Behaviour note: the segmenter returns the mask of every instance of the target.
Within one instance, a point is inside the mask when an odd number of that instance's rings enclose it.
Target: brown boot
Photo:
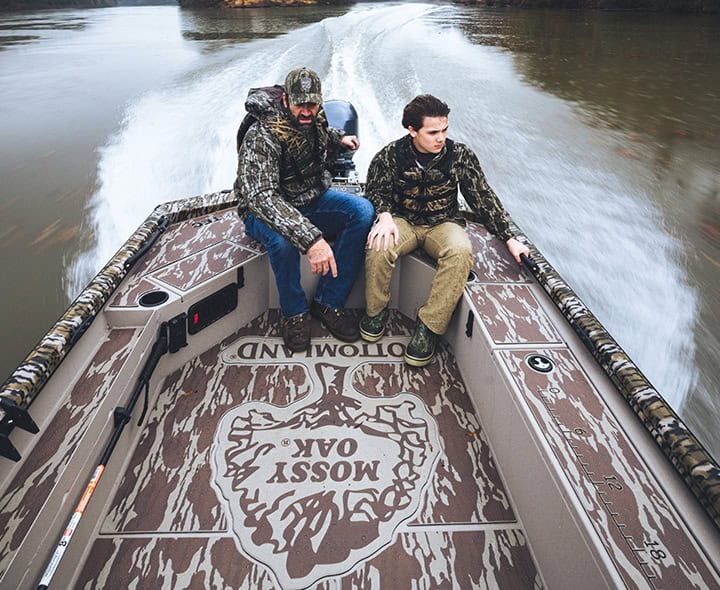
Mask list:
[[[338,308],[333,308],[323,305],[316,301],[312,301],[310,312],[313,316],[319,319],[332,335],[341,341],[352,342],[358,340],[360,333],[359,334],[358,320],[352,312],[346,309]]]
[[[308,349],[310,345],[310,325],[308,313],[306,312],[289,318],[282,318],[282,328],[281,328],[283,340],[288,349],[294,352],[300,352]]]

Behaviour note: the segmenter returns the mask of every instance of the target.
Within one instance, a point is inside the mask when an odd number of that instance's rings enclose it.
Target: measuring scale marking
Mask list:
[[[625,489],[622,483],[618,482],[616,475],[604,476],[604,481],[597,481],[593,479],[595,473],[589,470],[590,464],[583,460],[585,454],[579,452],[579,448],[570,435],[582,436],[587,433],[581,428],[570,429],[564,426],[558,414],[553,410],[554,402],[547,397],[542,391],[538,391],[539,396],[559,430],[565,439],[590,483],[595,487],[598,496],[615,526],[638,563],[643,574],[651,588],[659,590],[655,583],[657,576],[652,568],[652,564],[643,560],[640,554],[648,551],[647,547],[637,547],[634,542],[634,537],[624,533],[623,529],[627,528],[627,524],[619,520],[620,513],[616,512],[611,509],[613,501],[606,499],[607,492],[599,486],[606,486],[616,491],[621,491]],[[645,543],[649,546],[658,545],[657,541]],[[659,558],[665,557],[664,551],[660,550]]]
[[[553,450],[558,464],[569,481],[626,586],[630,588],[649,588],[653,590],[686,587],[690,579],[700,583],[699,588],[720,587],[720,577],[694,539],[677,512],[604,401],[587,379],[570,352],[565,349],[552,349],[539,352],[513,350],[499,351],[509,367],[511,376],[524,396],[547,441]]]

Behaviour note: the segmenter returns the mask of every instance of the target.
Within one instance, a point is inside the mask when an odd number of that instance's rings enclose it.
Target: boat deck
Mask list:
[[[126,403],[162,322],[181,316],[189,328],[208,311],[194,306],[231,284],[239,297],[236,309],[187,338],[187,345],[162,358],[148,392],[148,409],[143,418],[141,398],[56,573],[52,587],[65,588],[424,588],[720,588],[718,533],[637,418],[541,288],[480,225],[467,226],[476,254],[474,273],[435,361],[421,369],[405,366],[401,355],[433,274],[432,264],[420,255],[407,256],[393,278],[391,317],[386,335],[376,343],[339,343],[313,319],[311,349],[303,354],[286,351],[278,332],[277,296],[265,252],[245,234],[233,208],[174,222],[133,268],[63,364],[32,408],[41,433],[13,436],[25,459],[7,473],[0,508],[0,583],[19,588],[35,588],[112,431],[114,409]],[[361,311],[363,283],[360,279],[349,303]]]
[[[377,344],[345,344],[329,337],[321,326],[313,325],[312,348],[306,353],[288,354],[276,334],[277,312],[270,311],[240,330],[231,341],[214,347],[167,377],[93,544],[77,587],[274,588],[276,579],[283,588],[443,587],[541,588],[524,533],[512,509],[475,411],[449,349],[444,346],[436,361],[421,371],[404,366],[401,355],[411,324],[396,312],[386,337]]]

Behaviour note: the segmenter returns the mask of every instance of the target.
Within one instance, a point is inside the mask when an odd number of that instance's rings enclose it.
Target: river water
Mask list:
[[[306,64],[322,74],[326,98],[350,99],[360,114],[361,149],[355,159],[362,178],[373,153],[387,142],[402,135],[401,109],[416,93],[433,92],[451,104],[450,136],[474,147],[490,182],[512,215],[716,458],[720,458],[720,311],[720,42],[720,17],[587,12],[497,10],[448,4],[374,3],[340,7],[188,11],[173,5],[0,14],[0,250],[2,323],[0,329],[0,378],[9,374],[90,279],[159,202],[232,187],[235,171],[234,137],[249,87],[281,82],[289,69]]]

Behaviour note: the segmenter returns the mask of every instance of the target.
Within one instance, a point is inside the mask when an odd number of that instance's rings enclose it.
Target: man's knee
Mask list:
[[[471,245],[469,244],[456,245],[451,248],[451,255],[467,263],[468,264],[472,264],[473,253]]]
[[[366,249],[365,258],[365,265],[367,270],[372,270],[384,267],[394,267],[398,256],[396,252],[392,249],[378,251],[373,248]]]
[[[273,235],[268,235],[266,241],[266,247],[271,256],[284,258],[286,257],[298,255],[298,250],[291,242],[278,234]]]
[[[473,263],[473,254],[471,245],[460,242],[458,243],[452,244],[445,248],[438,260],[439,265],[443,263],[457,267],[458,269],[462,269],[469,271]]]
[[[364,197],[353,195],[353,210],[356,223],[360,226],[367,228],[371,226],[374,221],[375,215],[374,207],[370,201]]]

